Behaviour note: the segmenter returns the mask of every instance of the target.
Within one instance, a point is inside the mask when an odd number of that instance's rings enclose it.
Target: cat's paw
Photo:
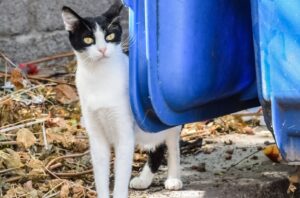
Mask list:
[[[165,189],[170,190],[179,190],[181,189],[183,185],[181,180],[176,178],[170,178],[166,180],[164,186],[165,184]]]
[[[151,184],[152,182],[153,181],[148,178],[136,177],[134,178],[130,181],[130,188],[137,189],[147,189]]]

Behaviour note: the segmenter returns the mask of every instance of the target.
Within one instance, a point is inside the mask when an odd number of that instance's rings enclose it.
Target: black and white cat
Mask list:
[[[135,122],[130,108],[128,88],[129,90],[129,67],[128,56],[122,52],[121,42],[122,30],[119,20],[119,15],[122,8],[121,4],[115,3],[103,15],[93,18],[82,18],[71,9],[67,7],[63,7],[62,15],[66,30],[69,32],[69,39],[75,53],[78,62],[76,76],[76,83],[79,94],[82,111],[85,121],[86,128],[89,135],[90,146],[98,197],[103,198],[109,198],[109,171],[111,148],[112,146],[116,154],[114,172],[115,179],[113,197],[116,198],[123,198],[128,197],[128,186],[137,189],[143,189],[147,188],[151,185],[154,174],[158,169],[163,158],[165,147],[162,145],[166,144],[168,149],[168,177],[165,183],[165,189],[177,190],[182,188],[182,183],[180,179],[180,158],[179,145],[180,127],[177,127],[157,133],[148,133],[141,130]],[[129,182],[131,175],[132,163],[135,145],[139,145],[140,147],[149,151],[149,156],[148,161],[139,175]]]

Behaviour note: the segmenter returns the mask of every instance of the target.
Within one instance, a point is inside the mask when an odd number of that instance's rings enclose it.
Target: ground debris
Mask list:
[[[40,75],[29,76],[16,66],[0,56],[0,64],[6,65],[8,73],[0,72],[0,197],[8,198],[19,197],[86,197],[95,198],[96,194],[89,148],[88,136],[84,128],[80,124],[81,113],[74,81],[75,61],[70,53],[35,60],[23,65],[34,64],[38,66]],[[212,137],[232,133],[252,134],[255,121],[250,126],[239,117],[243,115],[231,115],[212,120],[185,125],[182,131],[181,150],[182,156],[193,155],[203,152],[208,154],[214,151]],[[68,59],[65,66],[65,73],[51,74],[44,73],[43,68],[49,68],[46,61],[53,62],[53,58],[64,58]],[[135,176],[147,160],[147,154],[137,149],[134,156],[133,171]],[[206,172],[205,163],[191,168],[201,172]],[[202,141],[208,137],[210,140]]]

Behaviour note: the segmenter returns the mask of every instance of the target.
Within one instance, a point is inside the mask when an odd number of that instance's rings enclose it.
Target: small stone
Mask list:
[[[222,171],[218,172],[215,172],[214,175],[219,176],[225,175],[224,174],[224,172]]]
[[[228,154],[232,155],[234,151],[234,149],[232,148],[230,148],[225,151],[227,154]]]
[[[208,154],[212,153],[215,149],[213,147],[209,147],[208,146],[204,147],[200,150],[202,150],[204,154]]]
[[[250,158],[253,160],[258,160],[258,158],[255,154],[253,157]]]
[[[204,163],[200,163],[199,166],[192,166],[191,169],[196,170],[200,172],[206,172],[206,167],[205,169],[206,164]]]
[[[226,145],[232,145],[233,143],[233,141],[229,139],[227,140],[225,140],[224,143]]]
[[[231,160],[232,159],[232,155],[230,154],[225,154],[225,160]]]
[[[243,147],[245,148],[242,148],[242,151],[247,151],[247,148]]]
[[[257,150],[259,151],[263,150],[263,147],[261,146],[257,146]]]
[[[243,130],[245,134],[250,135],[254,135],[254,133],[253,128],[252,128],[248,126],[243,129]]]
[[[209,144],[214,144],[216,142],[213,140],[208,140],[210,139],[204,141],[206,142],[204,143]]]

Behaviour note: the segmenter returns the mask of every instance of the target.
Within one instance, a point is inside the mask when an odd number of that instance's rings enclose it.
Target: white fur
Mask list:
[[[181,188],[182,184],[180,180],[179,149],[179,140],[180,128],[174,128],[158,133],[146,133],[137,126],[134,120],[130,107],[129,98],[128,57],[122,53],[121,46],[105,42],[103,33],[98,25],[95,32],[96,44],[89,47],[87,51],[81,53],[75,52],[78,62],[78,66],[76,74],[76,84],[78,89],[83,115],[85,119],[85,124],[89,135],[92,159],[93,164],[97,190],[99,198],[109,198],[109,170],[110,146],[114,148],[116,156],[115,165],[115,181],[113,194],[114,198],[123,198],[128,197],[128,189],[131,172],[131,168],[134,150],[134,145],[137,144],[146,149],[152,149],[165,141],[169,150],[169,154],[168,161],[169,165],[168,178],[165,185],[167,189],[172,189],[176,190]],[[130,186],[134,188],[148,188],[152,181],[153,175],[148,166],[145,166],[140,176],[132,180]],[[99,52],[99,48],[107,48],[105,55]]]
[[[154,175],[151,171],[149,167],[148,162],[143,168],[143,169],[139,176],[138,176],[134,178],[130,181],[130,188],[139,189],[146,189],[151,185]]]

